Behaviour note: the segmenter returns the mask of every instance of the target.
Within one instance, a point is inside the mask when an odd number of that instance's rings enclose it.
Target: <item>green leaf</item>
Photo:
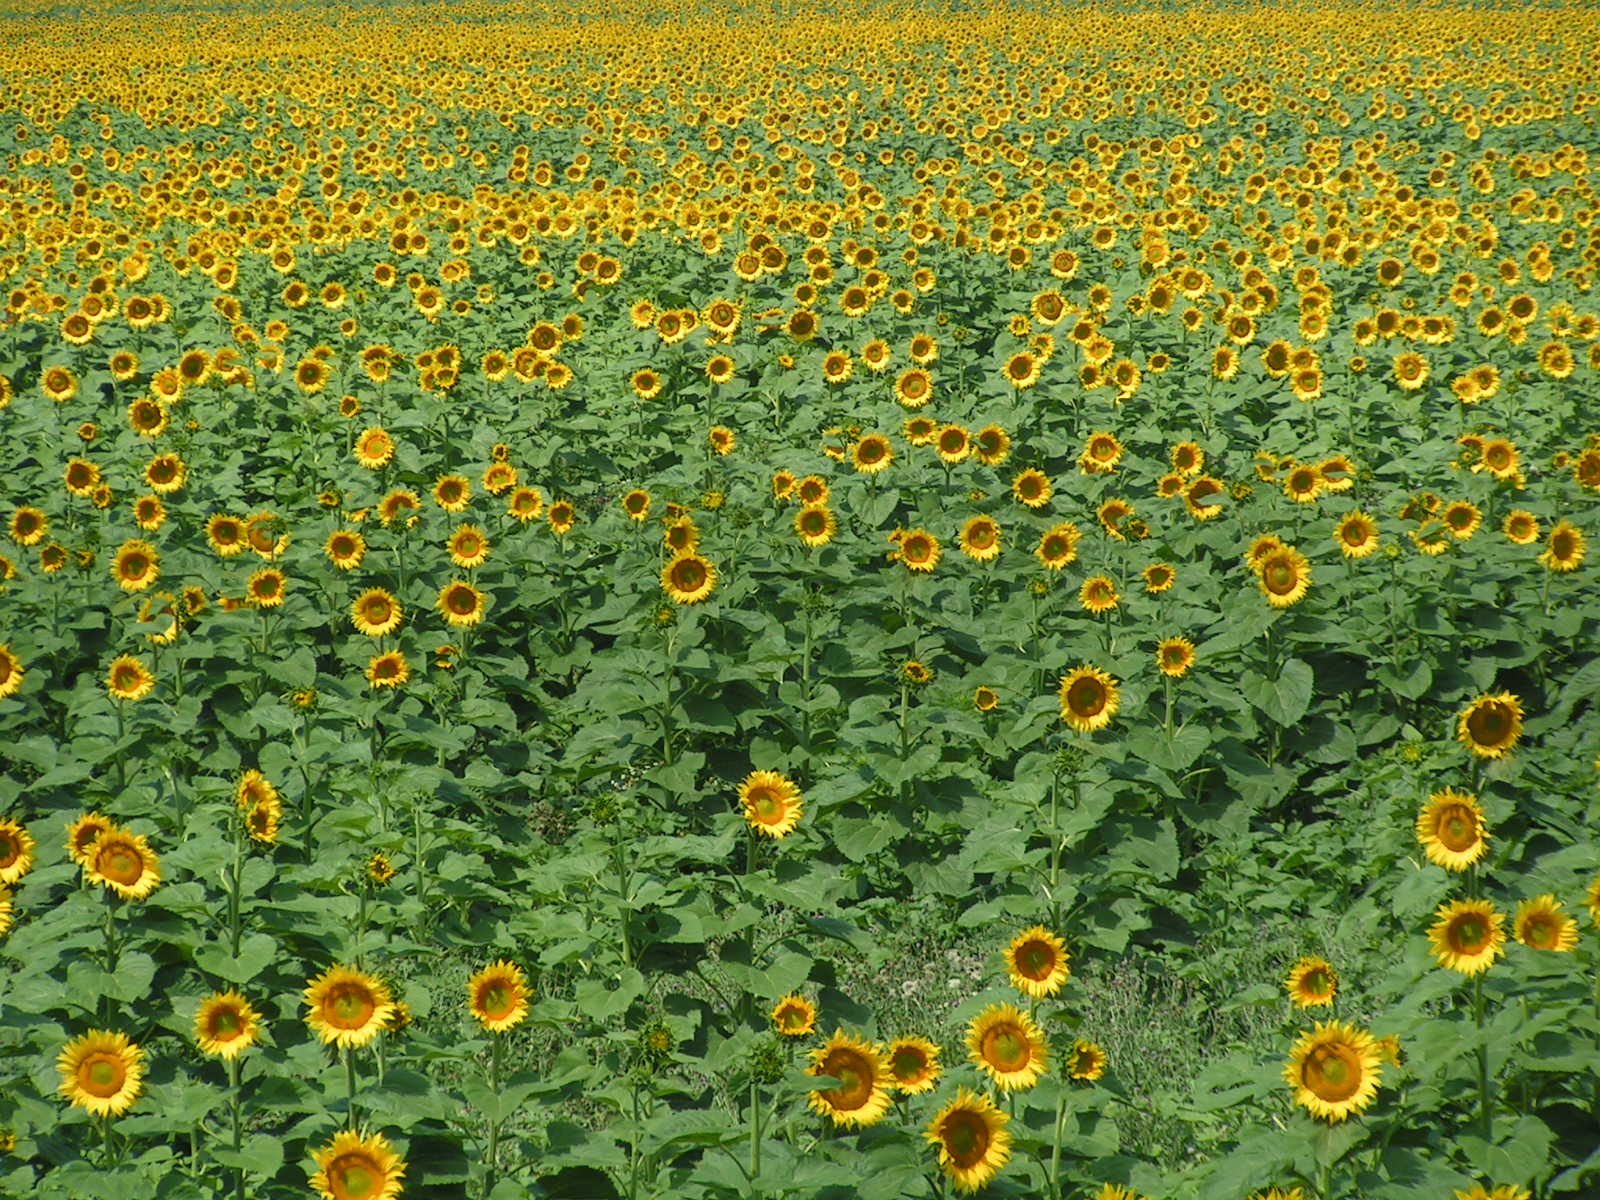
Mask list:
[[[1272,679],[1253,671],[1247,672],[1240,680],[1240,691],[1259,711],[1281,726],[1293,725],[1302,718],[1310,705],[1314,688],[1314,675],[1311,666],[1302,659],[1292,658],[1284,663],[1276,679]]]

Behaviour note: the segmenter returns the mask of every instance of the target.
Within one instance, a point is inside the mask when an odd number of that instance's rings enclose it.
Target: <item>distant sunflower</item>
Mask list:
[[[564,536],[571,531],[576,522],[576,510],[570,502],[565,500],[559,500],[550,505],[546,519],[553,532],[559,536]]]
[[[106,679],[108,691],[113,699],[124,701],[137,701],[149,694],[155,686],[155,680],[138,658],[130,655],[123,655],[115,659],[109,667]]]
[[[858,472],[868,475],[874,475],[883,471],[891,465],[894,459],[893,450],[887,438],[880,434],[868,434],[859,439],[852,448],[851,453],[854,467]]]
[[[469,628],[481,622],[484,615],[484,594],[468,582],[457,580],[449,583],[440,590],[436,605],[448,624],[458,628]]]
[[[1198,520],[1209,520],[1221,515],[1222,507],[1220,498],[1224,491],[1223,485],[1217,480],[1208,475],[1201,475],[1187,485],[1183,494],[1186,509],[1192,517]]]
[[[1474,795],[1446,788],[1431,795],[1415,821],[1416,834],[1430,862],[1453,871],[1463,871],[1479,861],[1487,852],[1489,839],[1482,811]]]
[[[1153,563],[1145,568],[1142,574],[1146,591],[1151,594],[1161,594],[1171,589],[1176,579],[1176,572],[1171,565],[1164,563]]]
[[[1308,592],[1311,579],[1310,565],[1306,558],[1291,546],[1281,545],[1263,555],[1257,570],[1259,587],[1271,607],[1286,608],[1302,600]]]
[[[1283,489],[1286,496],[1295,503],[1311,503],[1323,491],[1323,480],[1319,469],[1313,465],[1298,465],[1289,470],[1284,478]]]
[[[1363,513],[1357,511],[1346,514],[1338,523],[1334,532],[1334,538],[1343,556],[1352,559],[1359,559],[1369,556],[1379,548],[1379,533],[1375,520]]]
[[[1170,462],[1174,472],[1184,478],[1198,474],[1204,469],[1206,458],[1204,451],[1195,443],[1190,440],[1173,445],[1170,452]]]
[[[1504,943],[1503,916],[1486,900],[1461,900],[1442,904],[1436,913],[1436,922],[1428,929],[1432,953],[1441,966],[1472,976],[1487,970],[1503,952]]]
[[[480,528],[469,523],[460,525],[451,535],[446,545],[447,554],[454,565],[463,569],[472,569],[482,565],[489,557],[490,543]]]
[[[260,1039],[260,1017],[242,994],[232,990],[212,995],[203,1001],[196,1013],[195,1032],[197,1044],[203,1053],[231,1060]]]
[[[281,570],[269,567],[257,571],[248,579],[246,591],[248,602],[255,607],[267,609],[280,607],[284,601],[288,579]]]
[[[354,445],[354,455],[359,465],[368,470],[378,470],[385,466],[393,459],[396,447],[392,437],[381,427],[374,426],[367,429],[358,436]]]
[[[1317,1024],[1314,1030],[1303,1032],[1295,1044],[1284,1070],[1284,1079],[1294,1091],[1294,1100],[1314,1116],[1335,1124],[1364,1111],[1375,1098],[1382,1071],[1374,1040],[1368,1032],[1354,1026],[1335,1021]]]
[[[830,486],[825,478],[815,475],[809,475],[800,480],[796,489],[796,496],[802,505],[814,505],[827,503],[830,495]]]
[[[131,540],[123,542],[112,561],[111,574],[121,589],[131,593],[145,590],[156,582],[160,575],[159,557],[154,547],[142,540]]]
[[[410,672],[409,665],[403,653],[399,651],[390,651],[374,656],[370,661],[365,675],[372,688],[398,688],[408,681]]]
[[[1192,667],[1195,657],[1195,646],[1186,636],[1175,636],[1161,641],[1157,647],[1156,658],[1158,669],[1162,675],[1174,678],[1181,678]]]
[[[98,812],[87,812],[68,824],[66,834],[66,848],[70,860],[86,868],[91,862],[91,849],[97,839],[115,828],[114,822]],[[4,829],[0,826],[0,843],[4,840]],[[0,860],[4,857],[4,844],[0,845]]]
[[[919,573],[930,573],[936,568],[941,556],[940,544],[934,536],[921,529],[915,529],[904,534],[899,543],[899,557],[908,570]]]
[[[1528,1190],[1516,1185],[1508,1184],[1497,1185],[1487,1189],[1481,1184],[1475,1184],[1467,1190],[1453,1189],[1455,1200],[1531,1200],[1531,1194]]]
[[[1011,356],[1004,365],[1003,372],[1006,381],[1016,390],[1024,390],[1032,387],[1039,381],[1042,365],[1038,357],[1023,350]]]
[[[67,1044],[56,1062],[61,1076],[60,1093],[71,1103],[98,1117],[118,1116],[130,1109],[141,1093],[144,1068],[144,1051],[119,1032],[93,1030]]]
[[[33,869],[35,841],[19,822],[9,818],[2,818],[0,822],[0,885],[12,886]]]
[[[1552,894],[1547,893],[1520,903],[1514,918],[1513,927],[1515,939],[1529,949],[1560,952],[1571,952],[1577,944],[1578,928],[1576,921],[1562,912],[1561,902]]]
[[[971,437],[964,427],[954,424],[942,426],[936,437],[934,445],[940,459],[948,465],[955,465],[966,459],[971,451],[972,447]]]
[[[26,670],[8,644],[0,643],[0,700],[14,695],[20,690],[26,676]]]
[[[1103,1048],[1095,1042],[1083,1039],[1076,1039],[1069,1051],[1066,1064],[1066,1072],[1069,1078],[1086,1082],[1096,1081],[1103,1076],[1107,1062],[1106,1054]]]
[[[85,870],[88,882],[105,886],[124,900],[142,900],[148,897],[161,882],[158,858],[144,837],[114,828],[100,835],[89,848]]]
[[[1080,603],[1084,609],[1092,614],[1098,615],[1117,608],[1120,599],[1114,583],[1108,576],[1098,575],[1086,579],[1080,589],[1079,595]]]
[[[1457,540],[1466,540],[1472,537],[1482,524],[1482,513],[1477,507],[1466,501],[1455,501],[1446,506],[1440,516],[1445,527]]]
[[[689,516],[668,516],[663,533],[663,542],[666,549],[676,556],[692,552],[698,547],[700,537],[699,531]],[[669,504],[669,515],[673,508]]]
[[[1285,987],[1291,1001],[1300,1008],[1332,1005],[1337,989],[1338,977],[1333,967],[1324,959],[1310,956],[1299,958],[1291,968],[1285,980]]]
[[[813,1076],[832,1078],[838,1085],[828,1090],[816,1090],[807,1094],[811,1108],[818,1113],[829,1117],[836,1125],[846,1127],[865,1127],[880,1121],[889,1108],[888,1073],[876,1048],[866,1040],[845,1035],[837,1029],[824,1046],[812,1051],[806,1073]]]
[[[523,487],[515,489],[509,497],[507,503],[507,513],[523,525],[540,518],[544,508],[544,497],[537,487]]]
[[[986,713],[991,712],[998,708],[1000,702],[998,694],[991,688],[984,686],[980,686],[974,690],[973,704],[977,711]]]
[[[1095,432],[1090,435],[1079,458],[1080,469],[1086,473],[1113,473],[1124,452],[1123,446],[1115,436],[1108,432]]]
[[[1010,455],[1012,445],[1010,436],[1003,427],[991,424],[980,429],[973,435],[973,453],[980,463],[986,466],[998,466],[1004,463]]]
[[[1001,1091],[1024,1090],[1034,1086],[1048,1066],[1048,1048],[1044,1036],[1028,1015],[1012,1005],[998,1004],[985,1008],[970,1024],[966,1041],[970,1059]]]
[[[803,797],[797,785],[780,773],[758,769],[747,776],[738,789],[746,822],[755,833],[780,840],[795,829],[804,811]]]
[[[651,498],[648,492],[643,489],[636,488],[631,490],[622,497],[621,506],[627,517],[634,522],[642,522],[647,518],[651,505]]]
[[[910,1036],[896,1039],[887,1046],[884,1055],[890,1079],[889,1086],[905,1095],[922,1094],[932,1090],[941,1070],[938,1059],[939,1047],[925,1038]]]
[[[972,518],[964,525],[959,536],[959,547],[964,554],[978,562],[989,562],[997,558],[1001,550],[1001,539],[999,527],[991,517],[980,515]]]
[[[1116,680],[1108,674],[1092,667],[1080,666],[1062,677],[1058,691],[1062,720],[1079,732],[1089,733],[1107,726],[1117,711],[1120,698]]]
[[[1484,694],[1473,701],[1458,715],[1457,738],[1475,757],[1495,759],[1503,757],[1513,750],[1521,736],[1523,711],[1519,697],[1508,692]]]
[[[1040,924],[1017,935],[1004,950],[1002,955],[1012,985],[1025,995],[1035,1000],[1048,998],[1058,993],[1070,976],[1069,955],[1061,938]]]
[[[323,1043],[332,1043],[341,1048],[360,1048],[375,1038],[391,1017],[394,1007],[389,989],[381,980],[353,968],[335,965],[310,982],[302,993],[307,1006],[306,1022]]]
[[[350,530],[340,529],[330,534],[324,546],[325,555],[338,570],[347,571],[359,566],[365,555],[366,545],[364,538],[360,534]]]
[[[1502,531],[1505,537],[1515,545],[1529,545],[1539,539],[1541,530],[1537,517],[1527,510],[1514,509],[1507,513],[1502,525]]]
[[[715,426],[708,432],[707,440],[710,447],[718,456],[725,456],[731,453],[736,444],[736,436],[733,431],[723,426]]]
[[[219,556],[230,557],[240,554],[246,547],[244,522],[238,518],[224,514],[214,514],[208,520],[206,528],[207,538],[212,548]]]
[[[1049,479],[1042,471],[1030,468],[1022,471],[1013,480],[1011,488],[1013,497],[1018,503],[1031,509],[1039,509],[1049,502],[1053,490]]]
[[[466,986],[469,1011],[488,1032],[500,1033],[512,1028],[524,1019],[528,1012],[529,990],[526,977],[520,967],[508,961],[499,960],[472,976]]]
[[[919,367],[913,367],[902,373],[897,380],[895,386],[896,399],[905,409],[914,410],[920,408],[927,404],[933,395],[933,386],[931,376],[926,370]]]
[[[784,1037],[798,1037],[807,1035],[815,1030],[816,1009],[806,998],[797,993],[790,993],[779,1000],[769,1015],[777,1032]]]
[[[1005,1127],[1010,1119],[987,1095],[974,1093],[961,1086],[955,1097],[934,1116],[925,1133],[926,1140],[935,1147],[940,1168],[960,1192],[975,1193],[991,1181],[1011,1156],[1011,1136]]]
[[[402,1193],[401,1179],[407,1167],[380,1133],[365,1137],[351,1129],[337,1133],[329,1144],[312,1152],[318,1170],[309,1180],[310,1186],[326,1200],[394,1200]]]

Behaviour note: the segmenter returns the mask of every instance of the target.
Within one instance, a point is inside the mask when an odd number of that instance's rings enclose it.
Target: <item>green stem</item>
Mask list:
[[[242,931],[242,870],[244,858],[244,817],[236,815],[234,822],[234,860],[229,878],[228,911],[230,952],[236,959],[239,953]]]
[[[484,1189],[484,1196],[487,1200],[494,1189],[500,1130],[500,1120],[492,1119],[489,1124],[489,1138]],[[491,1034],[491,1047],[488,1082],[491,1095],[498,1096],[502,1037],[498,1034]]]
[[[1170,744],[1172,736],[1173,701],[1174,695],[1174,681],[1172,676],[1164,674],[1165,707],[1164,730],[1166,738]]]
[[[1051,850],[1049,884],[1049,894],[1052,928],[1059,922],[1060,906],[1057,891],[1059,880],[1060,856],[1061,842],[1058,831],[1059,791],[1059,773],[1052,780],[1050,796],[1050,811],[1049,834],[1051,841]]]
[[[1492,1144],[1492,1114],[1489,1081],[1488,1048],[1482,1038],[1484,1025],[1483,974],[1481,972],[1474,977],[1473,1002],[1474,1017],[1479,1039],[1477,1049],[1480,1101],[1480,1110],[1483,1137],[1487,1144]]]
[[[126,789],[126,769],[123,745],[125,734],[125,702],[120,700],[113,700],[117,721],[117,744],[115,752],[117,772],[118,790],[119,794]]]
[[[353,1129],[357,1126],[357,1113],[355,1101],[356,1089],[356,1067],[352,1048],[346,1047],[343,1051],[346,1079],[347,1103],[347,1111],[349,1119],[349,1127]]]
[[[750,1088],[751,1120],[750,1165],[750,1177],[753,1184],[759,1179],[761,1168],[760,1148],[761,1144],[761,1120],[762,1114],[758,1081],[752,1077]]]
[[[1051,1194],[1061,1200],[1064,1194],[1060,1173],[1061,1151],[1066,1111],[1066,1092],[1064,1088],[1058,1095],[1054,1128],[1049,1185]]]
[[[240,1153],[242,1144],[242,1110],[240,1080],[241,1060],[235,1055],[228,1063],[229,1075],[231,1120],[232,1126],[232,1150],[236,1156]],[[234,1169],[235,1175],[235,1200],[245,1200],[245,1177],[243,1167],[237,1165]]]

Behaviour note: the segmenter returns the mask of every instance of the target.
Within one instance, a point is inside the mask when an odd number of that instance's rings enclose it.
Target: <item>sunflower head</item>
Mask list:
[[[1339,981],[1336,971],[1326,960],[1316,957],[1302,957],[1291,968],[1285,981],[1285,987],[1291,1000],[1297,1007],[1304,1008],[1332,1005]]]
[[[260,1039],[260,1016],[242,995],[233,991],[214,994],[201,1003],[196,1015],[195,1027],[196,1040],[202,1052],[231,1060]]]
[[[804,809],[803,798],[798,787],[784,775],[773,771],[759,770],[751,772],[739,786],[739,795],[747,824],[758,834],[776,839],[784,838],[795,829]]]
[[[381,1135],[363,1136],[351,1129],[337,1133],[329,1144],[312,1153],[318,1169],[309,1182],[324,1200],[393,1200],[400,1195],[406,1166]]]
[[[1118,709],[1120,697],[1116,679],[1106,673],[1088,666],[1080,666],[1062,677],[1058,693],[1063,721],[1079,732],[1091,733],[1108,725]]]
[[[1002,953],[1012,985],[1025,995],[1035,999],[1049,998],[1059,992],[1070,975],[1069,955],[1061,938],[1041,925],[1037,925],[1016,936]]]
[[[910,1036],[893,1040],[883,1053],[890,1078],[889,1086],[906,1095],[922,1094],[932,1090],[940,1073],[939,1047],[925,1038]]]
[[[1301,1033],[1284,1068],[1284,1078],[1294,1092],[1294,1100],[1314,1116],[1336,1124],[1365,1110],[1374,1099],[1381,1079],[1381,1066],[1374,1040],[1367,1031],[1337,1021],[1317,1024],[1314,1030]]]
[[[772,1010],[770,1016],[777,1034],[787,1037],[802,1037],[815,1031],[816,1010],[809,1000],[797,993],[792,993],[781,998]]]
[[[1429,931],[1432,953],[1441,966],[1470,976],[1486,971],[1503,952],[1505,939],[1502,916],[1487,900],[1459,900],[1442,905],[1436,914],[1436,921]]]
[[[831,1089],[811,1091],[808,1098],[812,1109],[842,1127],[862,1127],[874,1124],[887,1112],[890,1101],[889,1085],[891,1078],[876,1048],[864,1039],[854,1038],[837,1029],[826,1043],[813,1052],[806,1073],[818,1077],[828,1077],[837,1082]]]
[[[85,870],[88,882],[103,885],[125,900],[142,900],[148,897],[161,880],[157,856],[143,837],[122,830],[112,829],[100,835],[88,849]]]
[[[56,1064],[61,1075],[60,1091],[70,1103],[100,1117],[118,1116],[130,1109],[141,1092],[144,1067],[144,1051],[119,1032],[92,1030],[65,1046]]]
[[[715,568],[711,563],[691,550],[680,553],[663,567],[660,578],[662,588],[675,603],[683,605],[699,603],[711,595],[716,585],[717,575]]]
[[[352,968],[336,965],[309,983],[303,993],[308,1008],[306,1021],[322,1042],[335,1044],[341,1048],[360,1048],[374,1039],[392,1016],[394,1006],[390,990],[381,980]]]
[[[1482,811],[1474,795],[1446,788],[1431,795],[1415,822],[1417,835],[1429,861],[1452,871],[1464,871],[1486,855],[1489,839]]]
[[[938,1112],[929,1124],[924,1136],[935,1149],[940,1167],[960,1192],[975,1193],[991,1181],[1010,1157],[1011,1136],[1005,1127],[1010,1118],[987,1095],[971,1092],[962,1086],[953,1099]]]
[[[1457,738],[1476,757],[1494,759],[1503,757],[1513,750],[1521,736],[1523,710],[1519,698],[1510,692],[1484,694],[1473,701],[1458,715]]]
[[[1076,1039],[1068,1054],[1066,1068],[1068,1076],[1072,1079],[1087,1082],[1095,1082],[1103,1076],[1107,1062],[1105,1051],[1098,1043],[1083,1039]]]
[[[490,1033],[500,1033],[513,1027],[527,1016],[529,991],[526,977],[519,966],[501,959],[471,977],[467,985],[468,1008],[472,1015]]]
[[[1027,1014],[1011,1005],[991,1005],[980,1013],[970,1024],[966,1041],[970,1060],[1002,1091],[1023,1090],[1034,1086],[1048,1066],[1048,1050],[1044,1036]]]
[[[1520,903],[1513,924],[1514,935],[1517,941],[1531,949],[1561,952],[1570,952],[1575,948],[1577,941],[1577,921],[1562,912],[1562,903],[1552,894],[1547,893]]]

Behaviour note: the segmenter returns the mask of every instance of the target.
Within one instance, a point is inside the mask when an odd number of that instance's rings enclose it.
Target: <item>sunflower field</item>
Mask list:
[[[0,4],[0,1126],[0,1197],[104,1200],[943,1199],[963,1195],[1071,1200],[1527,1200],[1600,1195],[1600,495],[1600,9],[1582,3],[786,3],[235,4]]]

